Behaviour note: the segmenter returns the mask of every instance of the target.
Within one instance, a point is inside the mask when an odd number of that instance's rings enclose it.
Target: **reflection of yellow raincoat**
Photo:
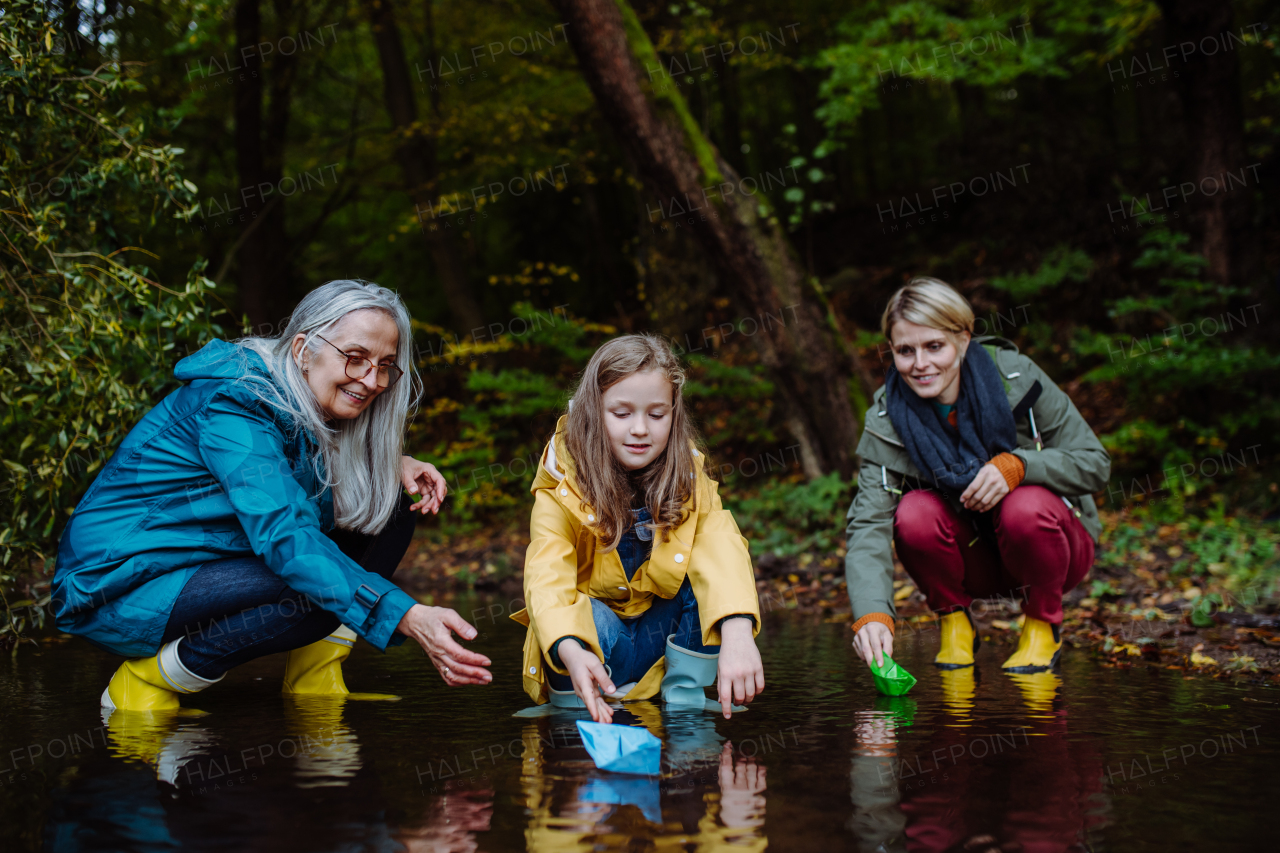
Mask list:
[[[580,638],[603,660],[594,624],[590,599],[604,600],[623,620],[639,616],[650,607],[653,597],[673,598],[688,575],[698,604],[704,645],[719,645],[718,621],[733,614],[752,614],[758,634],[760,617],[752,565],[747,546],[730,512],[722,508],[716,485],[703,471],[705,456],[694,450],[697,485],[696,507],[664,542],[660,534],[654,537],[651,556],[628,581],[616,549],[602,554],[591,525],[595,520],[592,508],[584,505],[575,480],[574,466],[565,445],[566,418],[561,418],[554,438],[546,448],[531,488],[535,498],[524,575],[526,608],[511,617],[529,628],[524,649],[523,672],[525,690],[538,704],[547,701],[544,667],[550,665],[545,652],[566,635]],[[661,657],[625,699],[646,699],[658,693],[665,665]]]
[[[592,801],[587,794],[588,782],[599,773],[583,773],[581,760],[557,763],[546,747],[558,741],[545,723],[527,723],[522,734],[521,786],[524,798],[526,849],[540,853],[589,853],[604,846],[617,847],[619,838],[629,840],[637,847],[659,853],[693,851],[697,853],[764,853],[768,847],[763,810],[745,825],[726,826],[723,802],[726,793],[708,779],[684,783],[692,787],[684,796],[700,796],[703,809],[694,831],[686,832],[679,819],[652,824],[639,809],[619,809],[626,800]],[[650,703],[639,702],[628,707],[656,734],[660,734],[660,711]],[[716,760],[708,762],[703,773],[712,778],[717,775]],[[678,803],[670,813],[674,817],[686,814]],[[645,781],[645,777],[625,776],[629,780]],[[649,777],[656,790],[660,780]],[[655,789],[654,798],[661,796]]]

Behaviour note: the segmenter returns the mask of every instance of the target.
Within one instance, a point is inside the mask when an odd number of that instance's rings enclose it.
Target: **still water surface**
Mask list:
[[[402,702],[292,701],[279,696],[282,656],[244,666],[188,703],[208,713],[142,725],[102,720],[96,702],[119,660],[76,640],[23,649],[0,671],[0,846],[1,850],[540,851],[638,850],[1135,851],[1274,849],[1268,817],[1280,799],[1279,690],[1184,677],[1177,670],[1110,669],[1068,649],[1060,673],[1012,678],[998,671],[1009,646],[983,646],[976,671],[941,673],[930,666],[937,634],[900,638],[898,661],[921,680],[908,698],[880,698],[849,646],[849,628],[776,612],[768,616],[761,644],[769,687],[751,709],[730,721],[636,702],[614,721],[646,726],[664,740],[663,778],[615,776],[595,769],[577,737],[573,714],[521,720],[511,714],[528,705],[517,671],[523,629],[503,617],[485,620],[487,600],[467,600],[458,611],[479,614],[477,647],[497,662],[490,688],[446,689],[417,646],[405,645],[384,655],[360,646],[345,668],[351,690],[400,694]]]

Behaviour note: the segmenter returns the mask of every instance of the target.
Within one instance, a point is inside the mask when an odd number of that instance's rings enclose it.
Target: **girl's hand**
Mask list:
[[[733,703],[748,704],[765,688],[762,662],[752,634],[753,622],[750,618],[729,618],[721,623],[722,644],[719,657],[717,685],[723,713],[726,719],[731,718]]]
[[[594,721],[598,723],[611,723],[613,711],[600,693],[610,694],[615,692],[615,688],[600,659],[592,652],[573,641],[566,641],[559,645],[557,652],[571,678],[576,695],[582,699]]]
[[[447,483],[433,464],[420,461],[408,456],[403,456],[401,468],[402,482],[406,490],[411,494],[420,496],[419,500],[410,507],[410,511],[421,511],[424,515],[429,511],[433,514],[437,513],[447,493]]]
[[[869,622],[860,629],[853,640],[853,647],[868,665],[883,665],[883,656],[892,656],[893,646],[893,633],[885,624],[878,622]]]
[[[396,628],[400,633],[418,642],[449,685],[486,684],[492,680],[492,674],[482,667],[489,667],[492,663],[487,657],[464,648],[453,639],[453,632],[470,641],[476,636],[476,630],[452,609],[417,604],[408,610]]]
[[[983,466],[960,498],[962,505],[967,509],[979,512],[985,512],[995,507],[1010,490],[1003,475],[993,464],[989,463]]]

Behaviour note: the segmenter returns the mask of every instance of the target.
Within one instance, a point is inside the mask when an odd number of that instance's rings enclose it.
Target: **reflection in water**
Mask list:
[[[460,783],[446,782],[443,796],[430,796],[389,819],[386,798],[376,778],[360,759],[360,746],[345,720],[342,697],[292,697],[284,700],[285,729],[260,742],[242,740],[243,717],[217,729],[217,715],[193,721],[183,712],[113,712],[105,716],[107,748],[101,765],[84,778],[69,777],[66,785],[53,789],[43,842],[46,850],[72,853],[107,850],[164,851],[197,849],[363,851],[382,853],[473,853],[479,849],[478,833],[490,832],[494,801],[493,788],[465,789]]]
[[[1012,674],[1008,676],[1017,686],[1029,711],[1029,719],[1051,721],[1055,719],[1053,712],[1054,699],[1062,685],[1062,680],[1056,672],[1047,671],[1033,674]]]
[[[143,763],[155,768],[157,779],[176,786],[181,769],[211,747],[214,739],[198,724],[181,720],[200,715],[173,711],[125,711],[116,709],[103,712],[103,720],[107,730],[107,738],[112,754],[127,761]]]
[[[966,667],[961,669],[939,671],[942,684],[943,701],[952,719],[946,725],[958,728],[965,728],[971,724],[977,685],[977,667]]]
[[[465,790],[446,783],[447,794],[432,799],[425,818],[419,823],[404,826],[392,836],[407,853],[473,853],[479,848],[476,833],[490,830],[493,811],[493,790],[489,788]]]
[[[982,731],[968,726],[972,701],[961,701],[964,691],[945,689],[944,711],[931,721],[932,733],[916,752],[898,765],[897,781],[902,797],[901,809],[907,818],[907,849],[912,851],[977,850],[1019,850],[1036,853],[1078,850],[1097,819],[1090,810],[1101,789],[1102,767],[1091,739],[1068,740],[1066,703],[1057,696],[1062,680],[1053,672],[1010,677],[1027,711],[1007,728]],[[990,690],[1010,691],[1003,679]]]
[[[650,844],[656,847],[705,850],[764,851],[768,845],[763,830],[765,807],[766,769],[753,758],[737,754],[716,730],[714,716],[698,711],[667,711],[647,702],[638,702],[615,714],[615,723],[640,723],[658,735],[665,735],[662,777],[649,777],[607,773],[597,769],[585,751],[574,725],[581,713],[555,714],[528,723],[524,726],[521,786],[528,818],[525,839],[530,851],[582,851]]]
[[[900,851],[905,818],[898,806],[900,797],[896,780],[896,769],[898,761],[897,728],[911,725],[915,711],[915,703],[905,697],[896,698],[882,697],[877,700],[877,710],[856,713],[850,775],[850,787],[853,812],[847,823],[848,829],[854,834],[860,850],[873,851],[879,850]]]
[[[354,655],[369,686],[391,685],[406,698],[400,703],[286,701],[278,695],[279,661],[247,666],[237,683],[200,697],[205,716],[112,714],[101,730],[96,698],[119,660],[74,643],[52,644],[38,656],[21,652],[0,675],[0,851],[205,851],[335,853],[398,851],[681,850],[773,849],[919,851],[1062,851],[1082,849],[1251,851],[1269,848],[1266,821],[1250,820],[1280,796],[1280,744],[1267,736],[1278,698],[1273,688],[1195,679],[1161,669],[1142,674],[1102,667],[1082,656],[1069,656],[1055,674],[1011,677],[999,671],[999,650],[978,670],[948,674],[932,669],[932,644],[905,642],[897,660],[921,679],[908,698],[876,698],[865,666],[848,648],[846,628],[786,619],[773,623],[765,667],[798,675],[778,678],[751,711],[727,721],[712,715],[671,713],[654,703],[627,703],[617,721],[646,727],[664,741],[664,772],[656,779],[601,773],[582,749],[571,713],[534,720],[511,719],[526,700],[514,679],[469,692],[448,690],[408,649]],[[1155,776],[1159,789],[1115,782],[1160,767],[1183,746],[1257,725],[1261,740],[1213,758],[1215,740],[1183,767]],[[486,655],[517,657],[525,635],[515,624]]]
[[[295,773],[299,779],[298,787],[347,786],[361,768],[359,743],[355,735],[344,725],[343,715],[346,699],[342,696],[316,695],[291,695],[285,697],[285,717],[287,726],[297,745],[297,761]]]

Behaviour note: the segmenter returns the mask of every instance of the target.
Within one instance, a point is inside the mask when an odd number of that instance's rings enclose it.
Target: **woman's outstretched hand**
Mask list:
[[[882,665],[884,656],[891,656],[893,649],[893,632],[884,624],[880,622],[870,622],[860,628],[853,641],[853,646],[855,650],[869,666],[873,664]]]
[[[437,513],[447,493],[447,484],[444,478],[433,464],[420,461],[408,456],[402,456],[401,474],[404,487],[410,494],[420,497],[410,508],[410,512],[420,510],[424,515],[429,511],[433,514]]]
[[[453,632],[467,640],[475,639],[476,630],[452,609],[417,604],[408,610],[396,628],[399,632],[419,643],[449,686],[488,684],[493,677],[486,668],[492,664],[487,657],[466,649],[453,639]]]
[[[747,618],[730,618],[721,623],[721,647],[718,664],[717,683],[720,702],[725,719],[731,718],[733,703],[747,704],[763,691],[765,684],[761,658],[753,637],[754,620]]]
[[[560,644],[557,651],[573,683],[574,691],[583,702],[596,723],[611,723],[613,712],[601,693],[610,694],[615,692],[615,688],[602,663],[595,653],[580,646],[577,642],[565,641]]]

